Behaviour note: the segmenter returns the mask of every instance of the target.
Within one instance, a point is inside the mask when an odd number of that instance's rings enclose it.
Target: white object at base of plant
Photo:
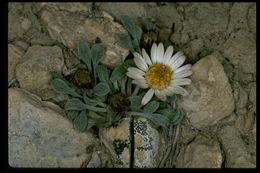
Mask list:
[[[187,64],[181,67],[180,67],[184,62],[186,58],[181,50],[172,56],[173,52],[173,46],[168,47],[164,54],[164,48],[162,42],[158,46],[154,43],[151,49],[151,59],[148,55],[144,49],[142,49],[142,56],[138,53],[134,51],[134,62],[138,68],[133,67],[129,67],[127,74],[130,78],[135,79],[131,82],[144,89],[151,88],[147,92],[142,99],[142,104],[144,105],[148,103],[152,98],[154,94],[162,101],[166,101],[167,97],[174,94],[180,94],[184,96],[188,95],[188,93],[182,86],[191,84],[191,80],[185,77],[192,75],[191,64]]]

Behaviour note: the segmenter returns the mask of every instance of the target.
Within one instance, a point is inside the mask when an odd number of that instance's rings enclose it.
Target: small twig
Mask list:
[[[78,68],[79,67],[75,67],[75,68],[70,69],[66,71],[63,73],[65,77],[66,76],[67,76],[75,72]]]
[[[172,147],[172,142],[171,142],[173,137],[174,131],[175,131],[173,127],[173,126],[174,125],[170,126],[168,137],[167,141],[168,140],[169,141],[167,146],[166,153],[165,153],[163,158],[162,159],[162,160],[159,165],[159,168],[163,167],[165,164],[170,154]]]
[[[17,78],[15,78],[11,79],[8,83],[8,87],[9,87],[18,80],[15,79]]]
[[[166,153],[165,153],[163,158],[159,165],[159,169],[160,168],[164,167],[165,164],[167,168],[172,166],[171,162],[172,163],[174,159],[172,158],[175,153],[176,149],[175,148],[179,134],[180,125],[177,125],[174,129],[172,125],[169,130],[169,134],[168,138],[169,142],[166,150]],[[170,161],[168,163],[167,159],[169,159],[170,157]]]

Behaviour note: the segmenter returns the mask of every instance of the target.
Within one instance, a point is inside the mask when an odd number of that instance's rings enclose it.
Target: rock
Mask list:
[[[249,99],[252,104],[254,104],[254,107],[256,107],[256,82],[252,82],[251,84],[250,82],[249,89],[250,87]]]
[[[8,41],[12,41],[16,39],[17,38],[22,38],[24,33],[28,30],[31,24],[30,20],[27,18],[23,16],[24,12],[24,4],[20,3],[10,3],[8,10]]]
[[[183,18],[177,10],[175,4],[169,3],[169,4],[162,6],[150,5],[146,5],[147,12],[148,16],[150,16],[155,19],[157,25],[161,27],[162,28],[172,29],[172,28],[174,24],[174,32],[177,32],[181,30],[182,26],[182,20]],[[143,16],[143,21],[145,21],[145,19]]]
[[[165,46],[169,46],[170,45],[169,40],[171,32],[171,29],[163,28],[161,29],[160,29],[158,38],[159,42],[165,43],[164,44]]]
[[[88,164],[87,167],[90,168],[100,168],[101,166],[101,158],[99,156],[98,152],[93,152],[92,155],[91,159]]]
[[[20,48],[11,44],[8,44],[8,81],[12,80],[15,76],[15,70],[16,66],[22,58],[23,54],[24,56],[24,51]]]
[[[29,46],[26,42],[22,41],[17,41],[13,44],[15,44],[15,46],[17,46],[24,50],[25,52],[27,50]]]
[[[179,106],[183,108],[186,113],[186,116],[195,128],[201,128],[213,125],[217,123],[222,119],[228,116],[233,112],[234,108],[234,100],[231,87],[229,83],[228,79],[224,71],[223,67],[216,58],[215,56],[211,55],[203,58],[193,65],[192,69],[193,73],[191,78],[192,84],[186,87],[189,93],[188,97],[183,97],[179,102]]]
[[[120,168],[129,168],[130,164],[130,143],[129,134],[130,134],[129,130],[129,126],[130,118],[125,118],[127,119],[123,119],[121,123],[116,127],[112,127],[107,129],[100,129],[99,135],[100,139],[101,142],[105,145],[111,156],[114,163],[115,167]]]
[[[185,8],[185,16],[186,20],[188,23],[184,26],[183,30],[191,31],[193,32],[190,32],[191,39],[195,39],[195,34],[199,37],[204,37],[211,34],[212,33],[220,32],[224,32],[226,29],[228,22],[228,15],[230,3],[202,3],[204,4],[198,3],[193,3],[191,4]]]
[[[247,18],[248,22],[248,27],[249,27],[251,32],[254,34],[256,34],[256,5],[254,2],[254,5],[253,3],[249,9]]]
[[[198,39],[192,40],[190,43],[190,45],[193,56],[199,54],[197,53],[201,52],[204,46],[203,40],[200,38]]]
[[[234,82],[233,85],[234,95],[236,110],[241,109],[245,107],[248,101],[248,95],[247,93],[243,88],[238,82]]]
[[[218,136],[222,145],[222,147],[225,153],[226,158],[225,163],[225,168],[254,168],[257,166],[256,165],[252,163],[252,159],[249,153],[248,152],[244,142],[243,141],[240,137],[240,135],[238,131],[232,126],[224,126],[219,133]]]
[[[135,145],[134,156],[134,167],[137,168],[154,168],[158,167],[158,164],[165,148],[165,143],[163,138],[159,132],[150,125],[148,121],[144,118],[136,118],[134,122],[134,138],[135,142],[134,147]]]
[[[19,82],[21,87],[39,96],[45,100],[54,97],[57,93],[54,92],[50,84],[51,76],[50,72],[55,71],[60,73],[64,64],[64,61],[61,49],[57,46],[50,47],[46,46],[33,46],[28,48],[27,52],[25,54],[21,63],[17,65],[16,70],[16,77]]]
[[[49,7],[41,12],[40,17],[43,22],[46,26],[47,29],[50,34],[51,38],[57,41],[63,43],[67,47],[71,49],[75,48],[80,40],[86,40],[90,43],[91,42],[98,37],[102,42],[106,49],[105,54],[101,61],[103,63],[109,65],[113,67],[121,64],[129,53],[128,49],[121,47],[118,42],[118,35],[116,34],[122,33],[126,33],[126,30],[120,25],[109,18],[104,17],[94,18],[87,18],[83,15],[77,14],[72,14],[68,12],[64,12],[58,11],[53,8]]]
[[[18,166],[27,168],[30,167],[36,168],[47,167],[79,167],[84,160],[88,159],[92,155],[86,154],[86,146],[95,144],[95,139],[91,133],[80,133],[74,129],[72,123],[67,120],[63,111],[56,105],[50,102],[43,102],[39,97],[28,92],[22,89],[14,88],[10,88],[8,92],[8,142],[9,164],[12,168]]]
[[[253,134],[254,140],[256,143],[256,116],[255,119],[252,132]]]
[[[83,3],[77,2],[79,3],[65,2],[67,3],[63,2],[58,2],[60,3],[40,3],[40,6],[43,7],[51,7],[57,9],[55,10],[65,11],[73,13],[83,13],[87,14],[91,13],[91,9],[92,3]]]
[[[254,76],[254,74],[248,73],[243,73],[242,70],[236,69],[236,74],[234,80],[239,81],[242,85],[246,85],[251,82],[254,81],[255,81]],[[237,79],[239,80],[236,80]]]
[[[54,45],[55,41],[53,40],[48,36],[44,33],[43,33],[38,30],[34,28],[31,29],[27,32],[24,34],[24,40],[31,43],[31,45],[37,45],[50,46]]]
[[[145,8],[145,4],[143,3],[132,3],[134,2],[128,3],[123,3],[117,2],[119,3],[97,3],[98,7],[99,5],[100,10],[103,10],[109,13],[118,21],[122,20],[119,18],[123,15],[126,15],[130,17],[134,22],[140,26],[140,24],[142,24],[144,18],[148,17],[147,12]]]
[[[32,3],[10,3],[10,5],[8,15],[8,41],[20,40],[22,39],[32,44],[49,45],[53,44],[53,40],[50,39],[44,31],[44,28],[43,28],[38,20],[37,16],[34,14],[33,10],[36,5]]]
[[[159,161],[162,155],[164,148],[165,143],[163,138],[160,136],[159,132],[150,125],[146,119],[142,118],[136,118],[134,121],[134,148],[135,146],[134,155],[134,168],[151,168],[158,167]],[[112,127],[108,129],[101,129],[99,137],[109,151],[112,156],[114,163],[115,167],[120,168],[129,168],[130,164],[130,151],[131,147],[129,126],[130,127],[130,118],[126,118],[116,127]]]
[[[235,67],[236,68],[244,73],[256,73],[256,43],[255,36],[249,32],[244,30],[239,30],[239,31],[232,33],[228,40],[225,42],[224,47],[223,56],[229,59]]]
[[[180,127],[181,131],[180,136],[178,141],[182,141],[181,142],[186,144],[190,142],[195,138],[198,133],[198,130],[196,128],[192,127],[186,123],[184,123],[186,122],[182,123]]]
[[[177,159],[176,168],[221,168],[221,167],[223,160],[221,149],[217,140],[211,139],[209,139],[203,136],[199,135],[198,135],[193,142],[190,143],[183,152],[180,153]]]
[[[248,23],[247,20],[248,9],[251,4],[252,6],[252,3],[234,3],[230,10],[230,19],[227,31],[227,33],[233,32],[235,30],[242,29],[247,30],[249,29],[247,23]]]

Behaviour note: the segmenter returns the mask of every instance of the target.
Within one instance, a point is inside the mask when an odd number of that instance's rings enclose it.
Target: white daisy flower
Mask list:
[[[179,94],[185,96],[189,94],[182,86],[191,84],[191,80],[185,77],[192,75],[191,64],[187,64],[181,67],[184,62],[186,58],[181,50],[172,56],[173,52],[173,46],[168,47],[164,54],[164,47],[162,43],[157,46],[154,42],[151,49],[151,59],[148,55],[144,49],[142,49],[142,55],[134,51],[134,62],[138,68],[132,67],[128,68],[127,76],[135,80],[131,82],[144,89],[149,88],[149,89],[142,99],[142,104],[144,105],[148,103],[152,98],[154,94],[162,101],[166,101],[167,97],[174,94]]]

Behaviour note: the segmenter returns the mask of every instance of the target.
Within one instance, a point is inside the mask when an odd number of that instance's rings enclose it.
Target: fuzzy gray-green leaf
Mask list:
[[[154,24],[152,20],[153,19],[149,17],[149,18],[146,19],[146,28],[148,32],[152,31],[154,28]]]
[[[78,111],[70,110],[72,111],[67,111],[67,115],[70,120],[74,120],[79,114],[79,112]]]
[[[87,127],[88,122],[87,121],[87,117],[86,110],[82,110],[84,111],[80,111],[82,112],[77,116],[73,122],[74,124],[75,129],[76,129],[81,132],[84,132]]]
[[[144,107],[144,112],[150,113],[154,113],[159,107],[159,102],[155,101],[153,101],[149,103]]]
[[[78,99],[77,98],[73,98],[69,100],[68,100],[66,104],[65,105],[65,110],[75,110],[80,111],[86,109],[86,105]]]
[[[98,103],[99,102],[93,99],[88,98],[86,95],[83,95],[83,99],[86,104],[87,105],[92,106],[96,106]]]
[[[89,71],[92,71],[91,62],[91,54],[90,49],[87,44],[82,41],[81,42],[80,41],[78,45],[79,59],[81,59],[87,66]]]
[[[109,85],[106,83],[102,82],[98,84],[97,84],[94,89],[95,90],[93,90],[95,95],[99,96],[103,96],[107,95],[110,91]]]
[[[112,73],[110,79],[112,82],[119,81],[123,79],[126,75],[126,69],[121,65],[117,67],[112,71]]]
[[[69,86],[66,82],[59,78],[55,78],[57,79],[52,80],[51,84],[52,86],[55,91],[63,94],[69,94],[77,97],[81,97],[80,95],[75,92],[73,88],[69,87]]]
[[[94,67],[95,66],[97,66],[97,65],[100,61],[105,51],[103,46],[101,45],[103,44],[98,43],[96,44],[94,44],[91,49],[91,54]]]
[[[109,71],[106,66],[102,65],[98,65],[97,69],[97,73],[99,78],[101,82],[106,82],[106,84],[109,80]]]
[[[118,35],[121,45],[122,45],[122,46],[128,49],[133,53],[134,52],[134,48],[133,47],[131,38],[129,34],[125,33],[121,34]]]
[[[141,39],[142,31],[139,31],[142,29],[136,25],[135,24],[131,18],[125,15],[126,16],[122,16],[121,19],[121,21],[124,26],[127,30],[132,36],[135,39],[139,41]]]
[[[128,98],[130,102],[130,108],[134,111],[135,111],[139,110],[142,106],[141,102],[142,98],[141,96],[132,96],[128,97]]]
[[[139,26],[135,25],[135,26],[136,40],[137,38],[139,45],[142,37],[143,30],[142,32],[142,30]]]
[[[107,116],[108,124],[111,125],[113,121],[114,117],[115,116],[113,111],[111,107],[109,106],[105,109],[107,109]]]

